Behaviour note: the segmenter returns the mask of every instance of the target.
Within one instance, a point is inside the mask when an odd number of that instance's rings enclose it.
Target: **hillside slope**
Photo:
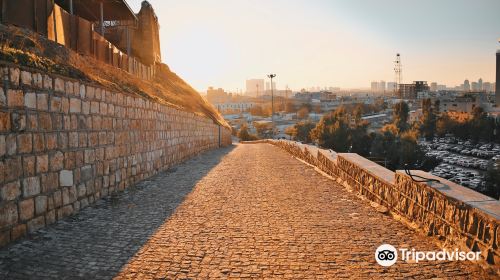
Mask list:
[[[0,60],[31,68],[80,80],[86,82],[92,82],[97,83],[112,90],[119,91],[152,99],[157,102],[208,117],[225,127],[229,125],[218,112],[188,84],[177,75],[169,69],[167,65],[163,64],[154,81],[146,81],[138,78],[126,72],[96,60],[92,57],[80,55],[73,51],[31,31],[13,26],[0,25]]]

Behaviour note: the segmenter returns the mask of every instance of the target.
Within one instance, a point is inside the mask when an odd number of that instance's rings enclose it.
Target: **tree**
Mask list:
[[[349,139],[349,120],[344,107],[341,106],[335,111],[325,115],[311,132],[311,138],[316,141],[321,147],[328,148],[332,149],[338,152],[347,152],[350,146]]]
[[[258,105],[254,105],[256,106],[251,107],[249,111],[251,115],[256,116],[264,116],[264,112],[262,107]]]
[[[269,104],[263,107],[263,116],[269,117],[270,116],[271,116],[273,111],[272,104]],[[273,113],[276,113],[276,109],[275,112]]]
[[[459,116],[455,115],[451,115],[448,113],[441,113],[436,122],[436,132],[438,136],[443,136],[446,134],[452,134],[456,137],[463,139],[468,139],[474,142],[483,141],[500,143],[500,123],[495,122],[494,118],[489,117],[481,107],[475,107],[471,115],[467,117],[463,117],[463,114]]]
[[[388,107],[386,102],[385,102],[383,98],[377,98],[373,107],[373,111],[375,112],[379,112],[384,110]]]
[[[349,140],[351,147],[351,151],[359,154],[363,156],[370,156],[370,149],[371,143],[373,139],[368,135],[367,131],[369,124],[367,121],[362,121],[357,123],[353,126],[351,126],[349,136]]]
[[[436,123],[436,134],[440,137],[442,137],[454,130],[454,128],[456,124],[447,113],[443,113],[438,119]]]
[[[287,127],[286,127],[284,132],[286,132],[284,133],[290,136],[290,139],[294,139],[296,131],[295,132],[295,127],[293,126],[289,126]]]
[[[361,122],[363,113],[364,113],[364,109],[362,104],[357,104],[354,108],[352,114],[356,124],[359,124],[357,123]]]
[[[398,158],[398,141],[396,141],[397,137],[397,128],[392,124],[390,125],[386,125],[381,131],[381,133],[377,133],[373,138],[373,142],[371,146],[371,155],[376,158],[384,159],[384,165],[391,170],[395,170],[399,161]]]
[[[315,128],[315,124],[310,121],[302,121],[297,123],[287,131],[287,135],[288,134],[292,136],[294,140],[300,141],[305,143],[309,143],[312,142],[311,136],[310,135],[311,131]]]
[[[485,178],[485,194],[496,199],[500,199],[500,168],[498,160],[496,163],[490,163],[487,170]]]
[[[486,117],[486,114],[483,108],[481,107],[475,107],[472,112],[473,120],[478,121],[476,120],[480,120]]]
[[[473,116],[470,125],[471,129],[477,133],[471,133],[471,138],[474,142],[478,142],[479,140],[488,141],[488,142],[493,141],[495,137],[494,134],[495,124],[493,119],[488,117],[486,113],[483,108],[479,107],[475,107],[472,114]]]
[[[439,115],[440,113],[440,100],[438,99],[437,98],[434,102],[434,111],[436,115]]]
[[[288,101],[287,103],[286,101],[285,107],[285,111],[288,113],[293,113],[297,112],[297,109],[295,105],[292,101]]]
[[[419,169],[424,157],[417,142],[417,138],[418,134],[416,130],[409,130],[401,134],[400,138],[399,157],[399,161],[397,164],[397,168],[405,168],[407,165],[409,169],[415,168]]]
[[[305,119],[309,117],[309,109],[306,107],[301,107],[297,113],[297,117],[300,119]]]
[[[314,105],[313,112],[314,110],[314,113],[318,114],[322,113],[322,110],[321,105],[317,104],[318,105]]]
[[[241,141],[250,141],[257,140],[258,138],[257,136],[253,135],[248,132],[248,126],[245,122],[245,124],[242,124],[238,133],[238,137],[239,137]]]
[[[264,122],[254,122],[253,124],[256,129],[258,136],[262,138],[272,138],[273,136],[273,125],[272,123]]]
[[[390,123],[392,124],[388,124],[384,125],[381,129],[381,132],[385,134],[385,133],[389,133],[395,136],[397,136],[399,133],[398,129],[395,124],[394,124]]]
[[[403,132],[407,130],[409,128],[408,123],[409,112],[409,108],[408,104],[403,101],[401,101],[394,106],[393,117],[393,122],[396,126],[397,127],[399,132]]]
[[[436,116],[434,112],[434,109],[432,105],[431,99],[423,99],[422,102],[422,112],[423,116],[421,121],[420,130],[421,134],[428,140],[434,139],[434,135],[436,130]]]
[[[359,154],[363,156],[369,156],[370,152],[370,146],[372,139],[367,133],[369,122],[362,119],[363,112],[366,110],[363,104],[357,104],[353,109],[351,117],[353,121],[350,125],[349,141],[351,146],[351,151]]]

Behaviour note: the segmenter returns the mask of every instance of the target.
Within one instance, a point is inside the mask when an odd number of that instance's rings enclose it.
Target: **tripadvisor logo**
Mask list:
[[[386,267],[391,266],[396,263],[398,254],[396,248],[389,244],[384,244],[380,246],[376,250],[375,254],[375,258],[378,264]]]
[[[394,265],[397,262],[399,254],[401,260],[407,262],[413,262],[417,263],[420,261],[463,261],[467,260],[472,261],[476,261],[480,260],[481,252],[469,252],[459,251],[458,249],[450,250],[443,249],[440,251],[417,251],[414,249],[400,248],[399,251],[393,246],[389,244],[383,244],[378,247],[375,252],[375,260],[380,265],[386,267]]]

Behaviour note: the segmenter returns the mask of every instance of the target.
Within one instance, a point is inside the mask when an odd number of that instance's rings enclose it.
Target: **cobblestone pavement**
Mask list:
[[[178,166],[176,171],[159,175],[111,201],[102,202],[96,207],[87,209],[71,219],[48,228],[33,240],[27,240],[0,251],[0,278],[28,278],[36,274],[40,278],[93,278],[181,279],[270,278],[278,279],[409,278],[429,279],[433,278],[480,279],[486,277],[478,266],[468,262],[443,262],[399,263],[387,269],[375,264],[374,256],[375,248],[384,243],[427,251],[440,249],[428,238],[418,234],[391,218],[376,211],[367,203],[278,148],[267,144],[239,145],[233,150],[225,149],[204,154],[199,158]],[[184,201],[171,216],[173,210],[187,193]]]
[[[374,260],[375,249],[385,242],[397,247],[402,245],[424,251],[439,249],[428,238],[415,233],[390,217],[380,213],[356,196],[278,148],[267,144],[240,145],[226,157],[205,177],[201,180],[174,214],[154,235],[120,273],[117,278],[129,278],[146,279],[153,278],[178,279],[271,278],[279,279],[400,278],[484,278],[482,270],[474,264],[466,262],[399,263],[389,268],[380,267]]]

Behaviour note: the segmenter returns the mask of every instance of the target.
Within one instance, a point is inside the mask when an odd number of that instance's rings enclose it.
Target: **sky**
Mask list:
[[[466,79],[473,81],[480,79],[494,82],[495,72],[495,51],[500,48],[500,0],[181,0],[148,0],[153,6],[159,19],[162,60],[175,72],[199,91],[205,91],[210,86],[221,87],[229,91],[245,90],[245,80],[255,78],[265,78],[268,73],[278,74],[275,80],[279,89],[287,87],[297,90],[314,86],[352,88],[368,88],[371,81],[394,81],[393,62],[397,53],[401,54],[403,69],[403,82],[422,80],[453,86],[461,84]],[[142,0],[128,0],[129,5],[137,13],[140,8]]]

